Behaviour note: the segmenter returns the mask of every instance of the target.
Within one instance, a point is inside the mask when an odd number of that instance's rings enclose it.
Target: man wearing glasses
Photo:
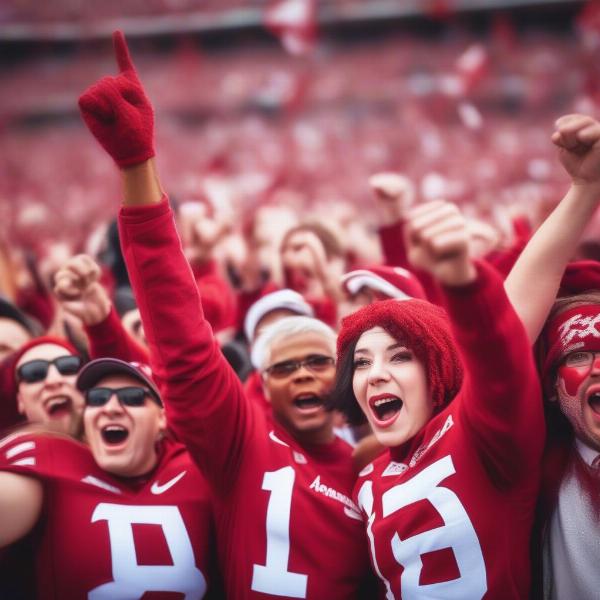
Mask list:
[[[217,551],[228,598],[321,598],[352,599],[359,597],[368,570],[367,548],[360,515],[350,497],[354,478],[350,447],[334,435],[330,416],[322,404],[333,377],[333,334],[314,329],[277,334],[264,345],[263,368],[266,391],[273,405],[274,423],[269,423],[264,410],[246,398],[240,381],[226,362],[204,314],[196,284],[181,249],[170,206],[163,193],[153,164],[153,112],[130,58],[123,35],[118,31],[113,37],[120,74],[114,78],[104,78],[85,92],[79,102],[84,120],[91,131],[121,169],[125,204],[118,218],[123,251],[151,352],[152,368],[166,404],[169,426],[185,444],[209,482],[216,497]]]
[[[325,324],[314,318],[302,316],[284,318],[264,329],[253,347],[252,358],[261,373],[265,396],[272,409],[274,419],[293,435],[297,441],[310,444],[334,442],[333,425],[333,413],[325,409],[325,400],[332,386],[335,373],[335,333]]]
[[[21,539],[29,533],[36,565],[35,581],[38,598],[92,599],[143,598],[147,592],[170,597],[174,594],[190,600],[203,598],[212,580],[212,510],[207,485],[183,445],[169,436],[160,395],[148,372],[142,366],[110,358],[91,361],[80,372],[75,385],[86,400],[82,418],[87,446],[65,435],[26,428],[0,441],[0,549]],[[63,357],[48,356],[22,362],[20,373],[24,378],[65,367]]]

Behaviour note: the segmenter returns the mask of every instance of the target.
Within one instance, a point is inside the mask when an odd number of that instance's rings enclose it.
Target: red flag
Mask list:
[[[286,50],[291,54],[302,55],[309,53],[315,46],[317,30],[316,13],[316,0],[279,0],[266,9],[264,21],[265,27],[277,36]]]

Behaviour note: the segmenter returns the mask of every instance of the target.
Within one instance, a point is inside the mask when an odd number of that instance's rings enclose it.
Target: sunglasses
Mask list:
[[[288,377],[303,366],[314,372],[323,372],[330,368],[334,363],[334,358],[323,355],[311,355],[303,360],[289,360],[276,363],[265,369],[268,374],[275,378],[281,378]]]
[[[149,397],[156,401],[151,393],[148,389],[141,387],[135,387],[130,387],[116,388],[96,387],[88,389],[85,393],[86,406],[91,407],[100,407],[106,405],[112,396],[115,395],[122,406],[131,407],[139,407],[145,405],[145,398]]]
[[[71,355],[56,358],[50,361],[42,359],[37,359],[24,363],[17,368],[17,374],[19,381],[29,383],[39,382],[45,380],[48,374],[50,365],[54,365],[61,375],[76,375],[82,366],[82,360],[79,356]]]

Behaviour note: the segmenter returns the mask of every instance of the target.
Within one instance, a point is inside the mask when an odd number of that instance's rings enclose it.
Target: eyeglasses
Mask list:
[[[596,356],[600,354],[600,352],[588,351],[576,351],[568,354],[563,361],[563,365],[569,367],[585,367],[589,366],[593,363]]]
[[[91,407],[100,407],[106,405],[112,396],[115,395],[122,406],[133,407],[139,407],[144,405],[146,396],[155,399],[147,388],[133,387],[114,388],[96,387],[88,389],[85,393],[86,406]]]
[[[314,372],[324,372],[334,364],[335,360],[331,357],[323,355],[311,355],[303,360],[289,360],[276,363],[265,369],[268,374],[275,378],[284,378],[289,376],[303,366]]]
[[[61,375],[73,375],[77,374],[82,364],[82,360],[79,356],[73,355],[64,356],[58,357],[50,361],[42,359],[37,359],[24,363],[17,368],[17,375],[19,380],[28,383],[33,383],[42,381],[47,377],[50,365],[54,365]]]

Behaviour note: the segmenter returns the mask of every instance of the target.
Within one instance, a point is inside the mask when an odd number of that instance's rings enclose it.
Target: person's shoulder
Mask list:
[[[0,470],[16,472],[41,477],[47,479],[69,479],[83,469],[89,469],[93,463],[93,459],[88,447],[73,438],[61,433],[49,431],[35,426],[27,426],[14,432],[0,440]]]
[[[200,468],[193,459],[191,455],[184,444],[170,437],[167,437],[161,442],[163,447],[157,471],[157,477],[164,479],[170,476],[184,478],[192,487],[197,488],[200,495],[205,495],[209,487],[207,482]]]

